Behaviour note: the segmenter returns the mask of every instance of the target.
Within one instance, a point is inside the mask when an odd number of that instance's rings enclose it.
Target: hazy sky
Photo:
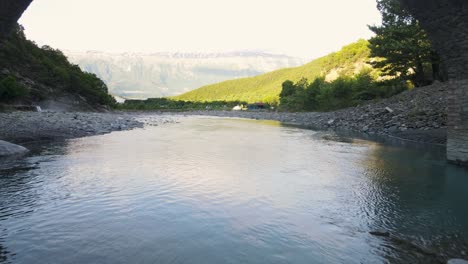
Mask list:
[[[200,51],[205,52],[243,50],[256,50],[269,51],[307,58],[313,58],[324,55],[360,38],[368,38],[372,34],[367,28],[367,24],[376,24],[380,22],[380,17],[374,0],[163,0],[34,0],[19,22],[25,26],[27,36],[42,45],[47,44],[56,48],[78,51],[95,50],[114,52]]]

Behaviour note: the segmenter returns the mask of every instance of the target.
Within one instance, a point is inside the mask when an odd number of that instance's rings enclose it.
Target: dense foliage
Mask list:
[[[119,109],[126,110],[162,110],[160,111],[169,110],[230,110],[237,105],[246,104],[246,102],[236,101],[223,101],[201,102],[193,102],[177,100],[174,100],[166,98],[152,98],[145,100],[128,100],[123,104],[118,106]]]
[[[326,82],[322,76],[309,83],[305,78],[295,83],[288,80],[283,83],[280,95],[280,109],[286,111],[329,111],[347,107],[355,106],[370,100],[390,97],[406,89],[406,85],[397,79],[379,82],[376,82],[368,70],[360,73],[354,76],[342,76],[331,82]]]
[[[408,11],[403,8],[397,0],[377,0],[377,6],[382,15],[382,25],[368,27],[377,35],[369,40],[372,57],[380,58],[373,61],[372,63],[374,67],[381,69],[383,76],[398,77],[410,81],[416,86],[423,86],[429,84],[433,80],[445,80],[444,75],[441,70],[438,54],[433,49],[429,40],[425,32],[420,26],[418,20],[411,15]]]
[[[0,82],[0,101],[8,101],[23,97],[27,95],[28,91],[24,86],[17,82],[16,78],[12,76],[8,76],[6,77],[1,79]]]
[[[356,65],[362,66],[369,58],[370,51],[366,40],[360,40],[355,43],[346,46],[340,51],[315,60],[309,63],[299,67],[282,69],[254,77],[232,80],[206,86],[173,98],[177,100],[205,102],[203,101],[245,101],[251,103],[261,101],[267,103],[274,104],[278,103],[282,83],[286,80],[290,80],[297,82],[303,78],[314,79],[335,70],[344,76],[353,75],[356,70]]]
[[[26,39],[22,27],[18,26],[16,31],[5,41],[0,46],[0,100],[5,101],[21,98],[25,100],[36,101],[48,98],[48,97],[66,93],[79,95],[92,105],[96,104],[105,105],[113,105],[115,101],[112,96],[108,94],[107,87],[103,81],[98,78],[93,74],[84,72],[76,65],[70,64],[67,59],[60,50],[54,49],[48,46],[39,47],[33,42]],[[27,85],[23,84],[27,81]]]

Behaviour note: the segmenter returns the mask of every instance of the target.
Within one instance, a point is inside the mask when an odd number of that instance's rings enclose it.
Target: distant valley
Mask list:
[[[181,94],[206,85],[233,79],[254,76],[282,68],[295,67],[304,63],[303,59],[281,55],[258,52],[203,53],[158,53],[148,54],[126,53],[119,54],[100,52],[78,52],[64,51],[66,55],[72,63],[78,64],[83,70],[93,73],[106,82],[109,88],[110,93],[124,98],[139,99],[170,96]]]

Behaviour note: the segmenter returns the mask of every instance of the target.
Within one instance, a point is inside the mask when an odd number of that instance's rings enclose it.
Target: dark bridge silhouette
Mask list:
[[[421,24],[428,34],[435,47],[438,51],[448,69],[449,80],[445,85],[449,87],[448,101],[449,105],[448,120],[448,128],[447,157],[449,161],[461,164],[468,165],[468,0],[398,0],[405,6],[418,18]],[[0,0],[0,39],[5,37],[17,22],[20,17],[33,0]]]

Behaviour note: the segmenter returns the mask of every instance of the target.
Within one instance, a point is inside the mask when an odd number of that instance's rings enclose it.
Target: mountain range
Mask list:
[[[184,93],[205,85],[216,83],[232,79],[254,76],[282,68],[302,65],[303,59],[282,55],[259,52],[194,53],[172,53],[164,52],[148,54],[132,53],[110,53],[93,51],[79,52],[65,51],[64,53],[72,63],[79,65],[81,69],[95,74],[107,84],[111,94],[130,99],[139,99],[172,96]]]

